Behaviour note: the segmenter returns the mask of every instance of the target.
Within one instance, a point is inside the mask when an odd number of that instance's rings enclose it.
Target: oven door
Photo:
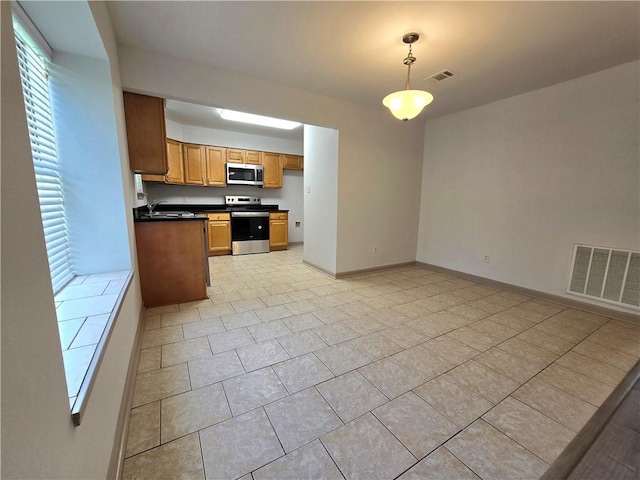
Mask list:
[[[236,255],[254,253],[264,253],[269,252],[269,212],[231,212],[232,255]]]

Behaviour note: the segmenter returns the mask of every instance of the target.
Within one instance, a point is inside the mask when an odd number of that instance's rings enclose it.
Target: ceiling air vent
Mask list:
[[[442,71],[437,73],[427,78],[434,81],[439,82],[440,82],[449,78],[453,77],[456,73],[450,70],[444,70]]]
[[[573,294],[599,299],[605,302],[628,306],[640,307],[640,252],[575,244],[573,253],[569,283],[567,291]]]

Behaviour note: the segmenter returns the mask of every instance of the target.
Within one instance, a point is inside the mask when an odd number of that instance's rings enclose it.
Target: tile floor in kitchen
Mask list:
[[[413,266],[336,280],[302,264],[302,246],[261,255],[211,257],[212,285],[208,300],[147,310],[127,443],[123,478],[294,479],[453,479],[527,479],[540,477],[638,359],[640,327]]]

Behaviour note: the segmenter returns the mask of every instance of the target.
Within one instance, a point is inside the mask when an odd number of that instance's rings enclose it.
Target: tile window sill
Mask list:
[[[80,425],[81,418],[85,408],[100,364],[124,297],[133,277],[132,269],[76,277],[55,296],[56,311],[72,418],[76,426]]]

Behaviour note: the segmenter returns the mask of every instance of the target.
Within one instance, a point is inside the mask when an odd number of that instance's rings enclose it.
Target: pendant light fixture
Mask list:
[[[409,45],[409,51],[408,56],[402,61],[408,68],[405,90],[401,90],[387,95],[382,101],[383,105],[387,107],[396,118],[405,121],[412,119],[419,115],[425,106],[429,104],[433,101],[433,97],[429,92],[418,90],[412,90],[410,83],[410,73],[412,64],[417,60],[412,53],[412,44],[419,40],[419,33],[408,33],[403,36],[403,42]]]

